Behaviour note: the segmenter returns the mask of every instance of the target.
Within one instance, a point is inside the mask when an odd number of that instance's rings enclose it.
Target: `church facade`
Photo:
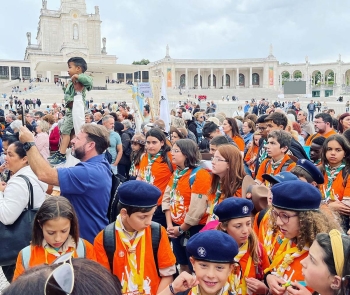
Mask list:
[[[47,4],[47,0],[42,0],[42,6],[37,31],[34,37],[31,32],[26,32],[27,44],[23,61],[0,60],[0,80],[9,80],[39,78],[46,78],[54,82],[61,78],[67,77],[67,61],[70,57],[79,56],[84,58],[88,64],[88,73],[94,77],[94,85],[100,87],[106,87],[106,80],[112,80],[142,82],[152,81],[152,77],[166,76],[167,87],[187,89],[200,88],[205,89],[258,88],[273,89],[283,93],[283,85],[285,81],[293,81],[297,80],[306,81],[308,96],[326,96],[339,95],[350,92],[350,63],[342,61],[341,56],[332,63],[312,64],[306,56],[305,62],[296,64],[280,63],[273,54],[272,44],[266,57],[243,59],[171,59],[169,46],[167,46],[165,57],[147,65],[123,65],[117,64],[117,56],[107,54],[107,39],[101,35],[101,23],[99,7],[95,6],[94,13],[88,13],[85,0],[61,0],[60,10],[49,10]]]

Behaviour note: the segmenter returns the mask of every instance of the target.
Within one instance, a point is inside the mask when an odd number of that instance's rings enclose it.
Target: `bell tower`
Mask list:
[[[61,0],[61,4],[60,11],[63,13],[69,13],[72,9],[79,10],[82,14],[86,14],[86,5],[85,0]]]

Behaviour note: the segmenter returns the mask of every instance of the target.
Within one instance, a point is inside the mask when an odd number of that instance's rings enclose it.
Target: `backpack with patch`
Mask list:
[[[29,269],[29,263],[31,256],[31,247],[30,245],[21,250],[22,265],[25,271]],[[79,238],[78,247],[77,245],[76,251],[79,258],[86,258],[86,247],[84,242],[82,238]]]
[[[106,227],[103,232],[103,244],[108,260],[111,271],[112,275],[113,273],[113,266],[114,254],[116,251],[116,235],[115,222],[113,222]],[[158,263],[158,252],[161,236],[161,225],[157,223],[152,221],[150,226],[151,228],[152,246],[155,265],[158,273],[158,276],[160,276],[159,272]]]

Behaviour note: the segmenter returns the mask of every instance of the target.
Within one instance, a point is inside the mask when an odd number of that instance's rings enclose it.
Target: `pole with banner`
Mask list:
[[[167,93],[166,82],[164,76],[162,76],[161,96],[159,103],[160,115],[159,114],[160,119],[164,121],[165,125],[165,132],[169,133],[170,129],[170,125],[171,119],[170,121],[169,103]]]

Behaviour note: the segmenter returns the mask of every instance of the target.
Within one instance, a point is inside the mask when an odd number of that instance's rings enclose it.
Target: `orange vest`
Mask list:
[[[158,274],[152,250],[152,242],[151,229],[150,226],[145,229],[145,248],[146,252],[144,264],[144,281],[146,281],[150,288],[150,294],[156,294],[161,280]],[[124,246],[120,239],[118,232],[116,230],[116,249],[113,260],[113,274],[117,276],[123,285],[123,281],[127,280],[128,274],[125,269],[128,264],[128,261]],[[161,238],[159,243],[158,256],[158,268],[161,269],[167,268],[172,266],[176,263],[176,259],[172,251],[165,228],[161,227]],[[97,261],[107,269],[111,271],[106,253],[103,244],[103,230],[95,237],[94,245]],[[137,266],[140,267],[141,247],[141,239],[136,248]],[[138,290],[134,295],[139,294]]]
[[[286,153],[279,166],[273,171],[272,170],[272,166],[270,161],[272,161],[272,159],[265,159],[261,164],[258,170],[258,172],[256,178],[258,180],[262,182],[264,182],[264,180],[262,176],[264,174],[276,175],[283,171],[282,169],[285,163],[289,160],[291,160],[291,159]],[[295,164],[297,163],[293,162],[289,164],[286,169],[283,170],[284,171],[288,171],[293,170],[291,169],[297,165]],[[265,185],[268,186],[269,186],[269,182],[265,181]]]
[[[174,172],[171,172],[167,163],[163,162],[163,158],[161,156],[156,159],[151,168],[151,179],[150,183],[159,188],[162,193],[157,203],[158,206],[161,205],[164,192],[171,176]],[[142,181],[146,181],[146,176],[145,174],[147,170],[148,160],[148,154],[145,154],[142,158],[140,164],[138,177],[140,177]],[[171,162],[172,157],[170,152],[167,153],[168,157],[170,162]],[[172,164],[174,171],[176,168],[176,166]]]
[[[340,202],[342,200],[344,196],[346,197],[350,197],[350,178],[349,176],[346,182],[346,186],[344,188],[343,183],[344,179],[343,178],[343,171],[341,170],[336,177],[333,182],[331,188],[331,201],[335,201],[337,197]],[[322,199],[325,199],[325,195],[324,193],[328,183],[328,177],[326,172],[325,171],[323,175],[324,177],[324,184],[321,184],[319,187],[320,190],[322,195]],[[345,169],[346,167],[342,168]]]
[[[29,264],[28,264],[30,268],[38,265],[45,264],[45,263],[50,264],[57,258],[55,255],[51,254],[44,250],[43,246],[27,246],[30,247],[30,255]],[[17,279],[18,276],[25,272],[24,263],[22,260],[22,250],[19,254],[17,258],[16,266],[13,280]],[[85,247],[85,258],[96,261],[95,251],[92,245],[87,240],[82,239],[84,243]],[[75,251],[72,257],[78,257],[76,250],[72,248],[68,252]]]
[[[191,194],[207,195],[210,188],[211,180],[211,176],[206,170],[202,169],[198,170],[195,176],[195,180],[191,188],[190,183],[190,176],[193,169],[189,169],[179,180],[176,187],[175,192],[173,203],[170,207],[171,214],[173,222],[179,225],[183,224],[191,202]],[[203,212],[203,216],[198,224],[205,224],[208,216],[207,212]],[[174,177],[174,173],[168,184],[170,188],[172,188]]]
[[[244,139],[241,137],[237,135],[235,136],[233,136],[232,139],[236,144],[239,150],[243,152],[245,147]]]
[[[337,134],[336,131],[333,130],[333,129],[328,132],[329,133],[321,134],[317,133],[312,136],[309,136],[305,144],[305,146],[311,146],[311,144],[312,140],[320,136],[324,136],[322,137],[327,138],[330,136],[334,134]]]

